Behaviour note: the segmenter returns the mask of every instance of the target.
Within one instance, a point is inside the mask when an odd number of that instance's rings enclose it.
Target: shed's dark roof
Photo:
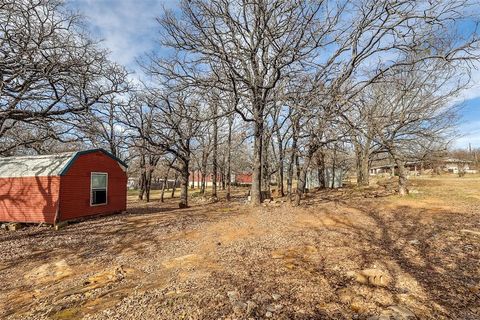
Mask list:
[[[57,176],[65,174],[76,158],[81,155],[99,151],[105,154],[118,162],[122,166],[127,167],[127,165],[122,161],[108,152],[102,149],[93,149],[84,151],[70,152],[48,155],[29,156],[9,157],[0,158],[0,178],[19,177],[46,176]]]

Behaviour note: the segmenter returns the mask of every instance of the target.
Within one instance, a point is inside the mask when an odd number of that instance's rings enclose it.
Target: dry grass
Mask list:
[[[227,319],[264,319],[368,319],[394,305],[409,309],[420,319],[480,319],[480,236],[474,232],[480,231],[480,176],[469,176],[462,178],[442,176],[411,179],[413,194],[403,198],[389,194],[381,188],[348,189],[310,193],[299,208],[278,202],[254,209],[243,204],[244,190],[237,190],[235,202],[206,203],[197,198],[187,210],[177,210],[174,199],[162,204],[156,201],[149,204],[140,203],[130,194],[130,213],[81,222],[56,232],[48,228],[31,227],[21,231],[0,233],[0,246],[3,252],[0,261],[0,317],[16,319]]]

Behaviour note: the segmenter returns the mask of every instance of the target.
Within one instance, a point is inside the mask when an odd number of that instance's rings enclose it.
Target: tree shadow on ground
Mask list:
[[[215,272],[216,285],[228,288],[236,288],[244,299],[258,301],[258,295],[267,296],[277,292],[282,293],[283,310],[274,316],[280,319],[346,319],[355,315],[359,319],[365,319],[393,305],[402,305],[413,311],[420,319],[478,319],[480,315],[480,306],[478,262],[480,258],[480,243],[473,237],[468,238],[459,231],[464,228],[478,228],[478,222],[465,220],[469,218],[452,210],[444,210],[397,205],[392,209],[370,199],[351,200],[346,195],[341,201],[354,211],[343,212],[340,205],[337,210],[328,206],[332,199],[318,201],[326,206],[317,209],[313,215],[319,219],[328,211],[328,223],[319,223],[291,233],[285,232],[284,237],[302,242],[319,249],[318,257],[306,258],[299,254],[295,257],[295,263],[286,264],[265,255],[248,260],[248,252],[239,252],[235,268]],[[346,274],[350,271],[359,271],[371,268],[385,271],[391,280],[389,284],[381,286],[359,283]],[[261,318],[265,316],[266,306],[278,303],[270,297],[260,304],[250,315]],[[221,317],[223,311],[211,309],[205,312]],[[297,209],[303,214],[312,207],[308,205]],[[346,289],[352,298],[344,299]],[[340,256],[335,254],[345,252]]]
[[[432,318],[449,318],[453,316],[471,319],[480,316],[478,307],[480,300],[479,294],[472,291],[472,285],[480,284],[480,276],[478,272],[478,264],[474,261],[480,261],[479,244],[460,242],[459,225],[466,227],[462,220],[456,222],[455,213],[450,211],[438,212],[434,210],[414,208],[407,206],[399,206],[390,213],[377,211],[372,203],[355,205],[355,207],[366,218],[374,224],[366,228],[352,223],[346,224],[344,219],[337,219],[337,224],[345,227],[344,231],[331,227],[319,228],[318,233],[327,230],[343,233],[345,237],[349,237],[355,239],[349,242],[359,254],[361,258],[358,262],[360,268],[367,268],[380,263],[380,269],[385,269],[392,278],[392,284],[386,288],[395,305],[408,303],[404,299],[410,288],[404,286],[403,280],[411,278],[421,287],[423,298],[414,293],[416,301],[410,304]],[[467,249],[477,247],[476,251]],[[388,306],[380,305],[381,309]],[[437,223],[442,219],[444,223]]]
[[[284,307],[272,317],[278,319],[346,319],[355,314],[359,319],[366,318],[393,304],[405,305],[421,318],[444,319],[478,319],[479,294],[469,289],[480,282],[477,265],[480,260],[480,245],[477,240],[459,234],[459,229],[473,227],[477,224],[452,211],[397,205],[392,209],[375,200],[362,197],[349,198],[348,194],[334,197],[333,193],[328,196],[312,194],[313,203],[294,209],[288,207],[272,208],[275,212],[266,221],[258,220],[258,224],[263,223],[275,233],[248,239],[245,246],[236,246],[240,242],[220,245],[226,248],[217,262],[223,264],[223,268],[215,269],[192,288],[193,282],[188,282],[189,293],[183,301],[185,306],[196,307],[203,319],[217,319],[233,312],[225,293],[230,290],[238,290],[244,300],[251,299],[258,305],[251,310],[250,316],[263,319],[268,307],[280,302]],[[172,202],[161,206],[157,203],[145,205],[146,209],[136,207],[134,213],[91,219],[56,232],[50,230],[31,233],[39,245],[7,262],[12,267],[26,270],[40,262],[54,261],[61,257],[77,268],[96,260],[95,268],[116,263],[116,256],[130,256],[140,260],[158,256],[160,262],[168,255],[186,255],[180,251],[162,251],[165,244],[173,241],[176,249],[181,243],[189,243],[188,251],[201,239],[186,237],[190,231],[205,232],[204,226],[211,226],[221,220],[249,214],[246,208],[219,202],[214,204],[196,205],[186,209],[176,209]],[[391,285],[379,287],[355,282],[345,273],[375,266],[392,276]],[[293,257],[271,258],[275,240],[279,240],[280,245],[298,245],[315,247],[311,253],[293,253]],[[295,218],[299,213],[309,214],[313,220],[328,217],[324,222],[294,228],[280,219],[289,216]],[[187,267],[182,271],[193,275],[196,271],[195,266]],[[353,298],[346,301],[343,295],[345,289],[349,289]],[[180,278],[172,277],[175,287],[184,284]],[[368,306],[362,309],[355,304],[355,298]],[[169,302],[165,296],[154,302],[160,304]],[[279,302],[272,298],[272,293],[281,293]],[[271,220],[279,218],[280,227]],[[406,281],[416,286],[410,288]],[[254,219],[261,218],[261,211]]]

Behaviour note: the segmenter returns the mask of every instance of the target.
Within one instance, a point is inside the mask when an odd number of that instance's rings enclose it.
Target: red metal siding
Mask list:
[[[199,171],[194,171],[189,173],[189,178],[190,182],[198,182],[199,179],[201,183],[201,172]],[[213,174],[211,173],[207,173],[205,176],[205,182],[212,182],[213,180]],[[218,184],[221,180],[221,175],[219,172],[217,175],[217,182]]]
[[[120,166],[118,162],[101,152],[95,152],[81,155],[75,160],[65,175],[61,177],[60,198],[60,220],[69,220],[87,216],[112,213],[126,210],[126,192],[127,176]],[[92,172],[103,172],[108,173],[107,205],[90,206],[90,182]]]
[[[239,173],[235,174],[235,182],[238,183],[247,184],[251,184],[252,182],[252,173]]]
[[[38,223],[42,222],[53,223],[57,209],[60,181],[60,177],[56,176],[51,177],[45,176],[39,177],[0,178],[0,221],[9,222],[31,222]]]

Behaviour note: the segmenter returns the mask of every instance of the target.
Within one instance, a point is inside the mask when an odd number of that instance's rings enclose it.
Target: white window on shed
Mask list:
[[[108,174],[104,173],[92,172],[91,175],[91,202],[90,202],[92,206],[97,205],[102,205],[107,204],[107,196],[108,178]]]

